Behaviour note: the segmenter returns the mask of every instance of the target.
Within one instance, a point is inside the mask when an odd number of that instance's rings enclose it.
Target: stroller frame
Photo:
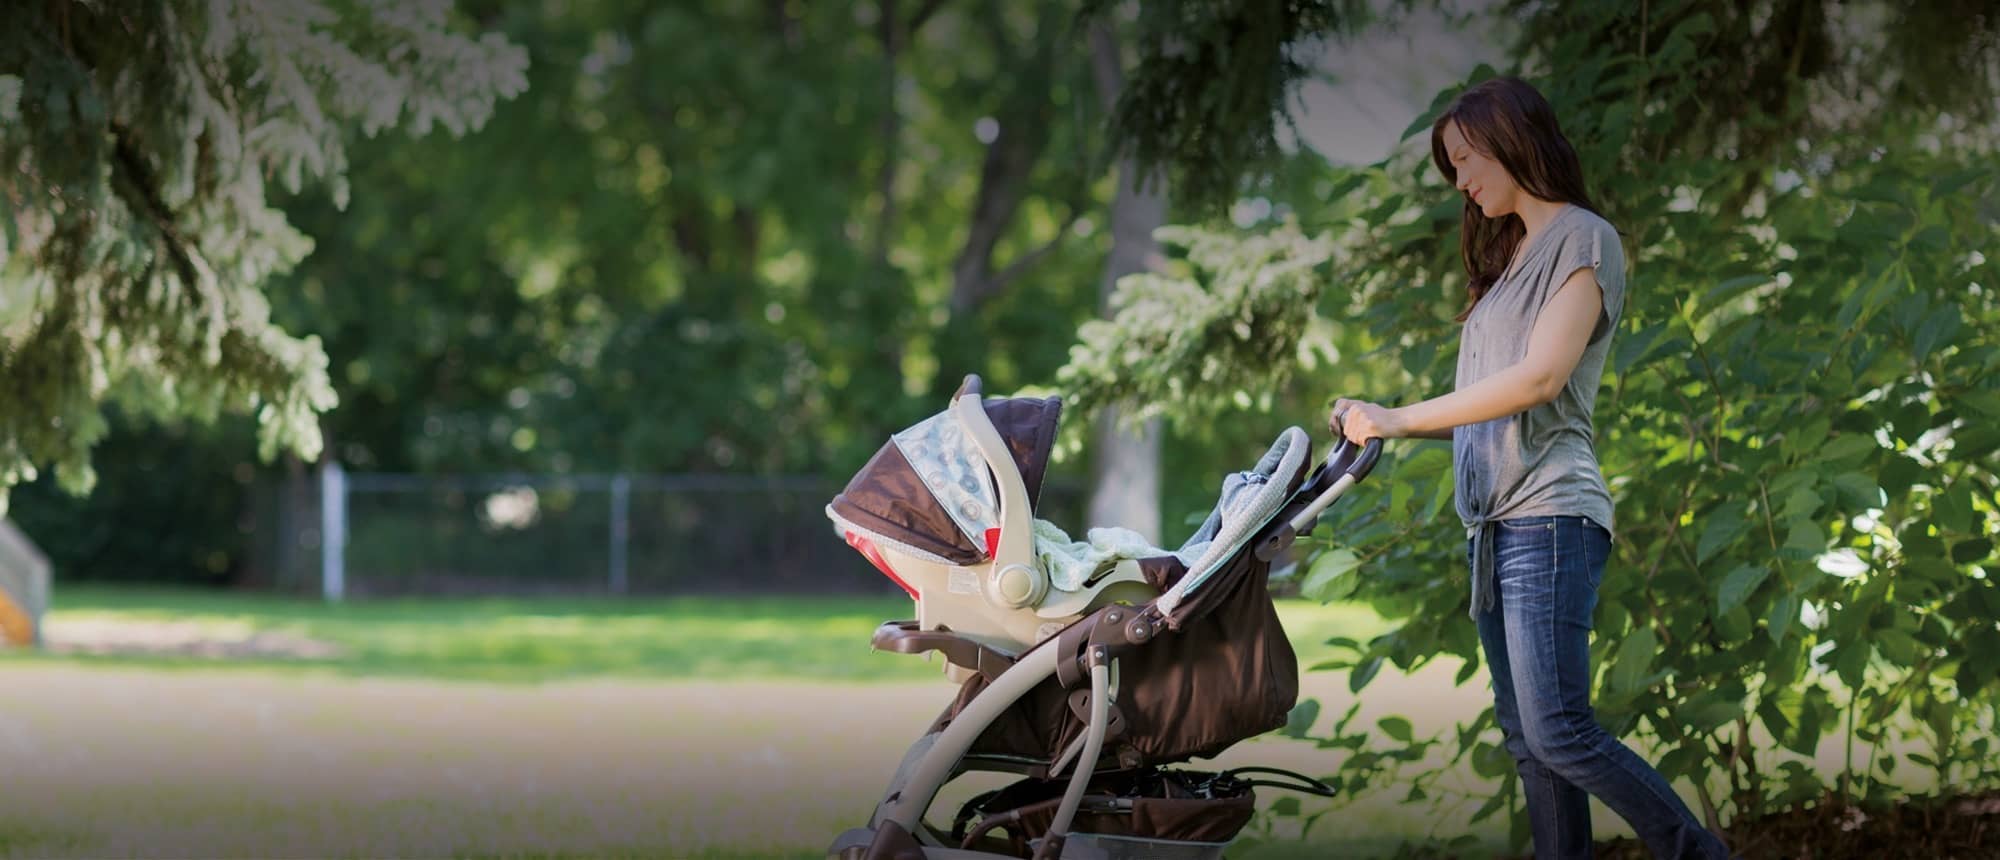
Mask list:
[[[985,674],[991,681],[941,729],[922,736],[909,748],[866,826],[845,831],[828,847],[828,860],[995,860],[1009,856],[951,845],[923,820],[944,784],[973,770],[1023,773],[1054,780],[1071,771],[1053,822],[1034,849],[1034,860],[1060,859],[1114,723],[1112,683],[1120,659],[1160,637],[1175,635],[1181,620],[1175,611],[1199,589],[1226,589],[1235,584],[1225,576],[1196,576],[1193,571],[1143,605],[1101,605],[1017,657],[948,630],[924,630],[915,622],[886,622],[874,634],[874,648],[908,653],[939,652],[962,673]],[[1002,714],[1051,677],[1080,694],[1087,684],[1087,721],[1083,730],[1054,762],[997,761],[982,757],[976,766],[967,757],[977,740]],[[1342,440],[1270,519],[1258,524],[1248,543],[1233,553],[1251,552],[1267,563],[1317,526],[1319,515],[1372,469],[1380,454],[1380,439],[1358,446]],[[953,399],[952,408],[1005,488],[1013,466],[994,426],[979,406],[979,378],[970,375]],[[1025,541],[1030,513],[1024,495],[1002,489],[1002,515],[1005,521],[999,556],[1017,558],[1021,550],[1008,551],[1009,538]]]

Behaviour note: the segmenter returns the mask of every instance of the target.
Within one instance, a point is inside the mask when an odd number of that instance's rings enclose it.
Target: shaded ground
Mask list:
[[[50,620],[45,654],[0,654],[0,856],[472,856],[529,854],[724,860],[818,856],[829,837],[865,817],[906,746],[951,695],[934,662],[867,650],[873,625],[909,609],[905,599],[777,599],[377,601],[338,606],[268,596],[69,590]],[[1476,799],[1458,812],[1405,806],[1391,789],[1329,812],[1303,836],[1297,819],[1261,816],[1230,855],[1235,860],[1504,856],[1505,816],[1464,823],[1491,783],[1459,773],[1440,786]],[[2000,796],[1951,805],[1913,805],[1862,816],[1825,808],[1789,811],[1738,828],[1752,860],[2000,857]],[[1307,672],[1301,695],[1321,702],[1318,734],[1359,700],[1358,726],[1392,714],[1408,717],[1418,736],[1450,731],[1490,702],[1482,675],[1456,686],[1456,663],[1441,660],[1407,678],[1386,670],[1356,698],[1344,672]],[[1366,639],[1383,628],[1367,610],[1284,602],[1279,607],[1305,666],[1333,655],[1319,643],[1331,635]],[[1339,771],[1346,752],[1267,737],[1238,745],[1212,765],[1267,764],[1319,775]],[[1603,843],[1602,858],[1646,856],[1630,838]],[[1471,829],[1473,841],[1444,849],[1400,848],[1404,840],[1433,844]],[[1600,806],[1593,824],[1607,838],[1630,830]],[[1838,769],[1839,740],[1824,739],[1820,766]],[[961,797],[990,786],[971,781],[951,788]]]
[[[1887,809],[1869,810],[1845,804],[1831,796],[1811,806],[1785,810],[1731,825],[1728,833],[1733,850],[1746,860],[1987,860],[2000,856],[2000,791],[1974,795],[1912,800]],[[1630,836],[1597,842],[1597,860],[1653,860],[1643,844]],[[1531,860],[1532,854],[1523,854],[1513,860]]]
[[[944,681],[869,685],[824,682],[607,680],[508,684],[185,669],[174,672],[50,661],[0,663],[0,767],[9,789],[0,793],[0,857],[147,857],[612,856],[710,860],[818,857],[834,835],[866,818],[905,748],[950,696]],[[1279,833],[1237,860],[1287,860],[1294,857],[1380,857],[1434,825],[1385,799],[1302,841]],[[1292,741],[1260,739],[1233,747],[1219,762],[1225,766],[1258,763],[1321,771],[1336,767],[1341,755]],[[1408,686],[1386,686],[1371,708],[1411,710],[1390,694],[1430,693],[1449,678],[1426,677]],[[990,786],[983,775],[956,782],[935,809],[952,810],[965,796]]]

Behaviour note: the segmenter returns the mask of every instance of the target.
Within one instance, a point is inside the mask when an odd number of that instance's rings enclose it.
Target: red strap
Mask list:
[[[917,590],[907,583],[893,570],[874,545],[867,537],[849,531],[844,533],[847,543],[862,554],[879,570],[890,578],[913,599],[920,599]]]

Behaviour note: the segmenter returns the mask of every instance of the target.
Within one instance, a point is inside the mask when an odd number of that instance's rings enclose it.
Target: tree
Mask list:
[[[0,493],[52,463],[66,488],[82,493],[94,484],[90,448],[106,432],[105,401],[115,399],[143,414],[211,419],[223,411],[256,414],[260,452],[267,458],[282,449],[313,458],[321,445],[317,419],[335,403],[319,341],[272,326],[264,286],[308,253],[312,242],[272,206],[267,177],[296,193],[309,182],[324,183],[338,206],[347,202],[346,148],[351,134],[375,135],[400,124],[421,135],[438,126],[457,136],[478,128],[500,100],[523,89],[526,56],[519,48],[494,37],[469,38],[442,6],[276,0],[210,3],[151,1],[111,5],[77,2],[18,4],[0,41],[0,193],[8,208],[0,223],[0,282],[8,297],[0,331]]]
[[[1086,516],[1087,525],[1129,527],[1155,543],[1163,539],[1160,511],[1161,421],[1148,420],[1131,429],[1121,425],[1116,404],[1106,408],[1097,421],[1091,493]],[[1098,290],[1107,311],[1120,278],[1158,267],[1160,251],[1152,233],[1165,223],[1167,204],[1163,178],[1141,174],[1135,161],[1129,158],[1118,164],[1118,189],[1108,212],[1113,242]],[[1124,62],[1117,37],[1111,26],[1101,21],[1092,24],[1089,33],[1097,94],[1107,113],[1116,105],[1123,84]]]
[[[888,434],[935,411],[963,372],[981,372],[996,393],[1051,379],[1075,325],[1096,309],[1095,282],[1110,235],[1090,222],[1112,191],[1093,143],[1101,111],[1091,94],[1087,52],[1064,4],[651,4],[576,1],[562,6],[474,1],[460,9],[531,56],[526,92],[497,104],[481,133],[463,138],[379,136],[348,142],[345,205],[311,188],[271,195],[288,222],[314,239],[312,252],[268,284],[272,320],[281,330],[313,334],[325,345],[327,381],[343,405],[317,421],[329,449],[354,469],[414,472],[647,470],[842,474],[864,463]],[[122,463],[161,443],[233,445],[235,427],[209,435],[145,430],[143,418],[112,418]],[[232,474],[214,473],[195,491],[247,500]],[[35,487],[36,503],[57,506],[52,487]],[[142,551],[152,538],[120,535]],[[952,313],[953,293],[973,298]]]
[[[1599,453],[1617,499],[1621,531],[1597,615],[1598,713],[1616,733],[1636,732],[1664,751],[1662,771],[1694,782],[1712,824],[1824,798],[1881,803],[1899,791],[1892,740],[1921,744],[1907,759],[1948,788],[1992,786],[1999,749],[1988,738],[2000,701],[1994,546],[2000,484],[2000,305],[1991,288],[2000,272],[1984,252],[2000,237],[1992,160],[2000,20],[1989,13],[1903,15],[1886,5],[1686,2],[1528,7],[1513,67],[1548,93],[1582,157],[1594,196],[1626,234],[1634,285],[1601,397]],[[1128,281],[1127,314],[1081,331],[1079,356],[1064,372],[1090,404],[1137,398],[1184,420],[1240,412],[1242,392],[1300,390],[1317,420],[1327,396],[1422,397],[1448,389],[1463,275],[1455,250],[1460,204],[1415,146],[1370,167],[1325,171],[1320,203],[1250,235],[1184,230],[1195,266],[1185,278]],[[1461,684],[1478,668],[1477,644],[1467,621],[1462,535],[1444,511],[1451,485],[1442,445],[1394,445],[1364,494],[1339,509],[1302,584],[1314,597],[1367,599],[1401,625],[1373,642],[1352,644],[1350,684],[1359,691],[1385,662],[1407,670],[1446,656],[1464,660]],[[1349,792],[1397,777],[1420,799],[1438,775],[1398,770],[1438,742],[1487,777],[1509,772],[1488,712],[1445,739],[1401,738],[1341,774]],[[1235,324],[1204,349],[1178,349],[1192,334],[1156,322],[1195,313]],[[1338,342],[1341,367],[1304,381],[1280,356],[1311,354]],[[1810,756],[1835,738],[1849,751],[1838,774],[1817,773]],[[1240,188],[1247,176],[1197,153],[1178,170],[1226,172]],[[1508,781],[1473,817],[1491,816],[1515,801]],[[1412,121],[1407,137],[1422,135],[1455,86]],[[1375,743],[1342,722],[1327,744]],[[1285,68],[1269,55],[1249,68]]]

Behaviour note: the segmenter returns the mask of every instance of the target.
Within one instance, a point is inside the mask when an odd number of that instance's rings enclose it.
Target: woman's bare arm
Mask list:
[[[1526,356],[1516,364],[1464,389],[1392,410],[1364,401],[1337,401],[1334,412],[1343,415],[1341,432],[1356,443],[1371,438],[1408,438],[1451,439],[1452,428],[1518,414],[1557,397],[1579,361],[1602,310],[1602,292],[1591,269],[1580,269],[1572,273],[1540,313],[1530,335]]]
[[[1552,401],[1560,393],[1582,356],[1602,309],[1602,293],[1591,269],[1580,269],[1570,275],[1540,313],[1530,335],[1527,353],[1521,361],[1467,388],[1391,411],[1406,436],[1423,436],[1442,431],[1448,439],[1450,428],[1513,415]]]

